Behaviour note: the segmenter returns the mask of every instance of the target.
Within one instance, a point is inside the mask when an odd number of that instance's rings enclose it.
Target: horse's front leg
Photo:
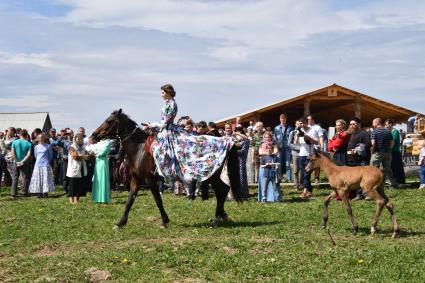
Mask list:
[[[155,175],[151,174],[149,174],[149,175],[146,179],[146,183],[150,189],[153,196],[156,204],[160,212],[162,220],[162,224],[161,227],[165,229],[167,225],[170,221],[168,216],[163,206],[162,198],[159,189],[158,183],[158,179]]]
[[[120,220],[117,224],[114,225],[114,229],[116,229],[121,228],[121,227],[126,225],[128,220],[128,216],[131,208],[137,195],[139,188],[137,179],[133,176],[132,177],[130,186],[130,190],[126,204],[124,213]]]
[[[323,220],[322,228],[323,227],[325,229],[327,225],[328,217],[328,209],[330,201],[336,196],[336,192],[334,190],[331,194],[326,197],[325,196],[324,203]]]

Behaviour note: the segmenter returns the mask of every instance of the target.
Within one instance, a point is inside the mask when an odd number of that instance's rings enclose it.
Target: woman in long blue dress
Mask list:
[[[180,180],[190,185],[194,180],[199,183],[211,177],[222,165],[226,158],[228,152],[232,147],[234,142],[230,138],[217,137],[202,135],[199,136],[189,135],[180,127],[174,124],[174,120],[177,114],[177,105],[174,99],[176,94],[173,87],[168,84],[161,87],[161,95],[165,102],[162,112],[162,118],[160,123],[153,123],[149,126],[159,128],[159,132],[152,146],[153,155],[160,175],[165,178],[166,182],[171,185],[175,180]]]
[[[46,143],[47,139],[44,133],[37,135],[38,144],[34,148],[34,155],[36,160],[29,188],[29,192],[33,194],[38,194],[38,197],[42,197],[47,196],[48,192],[53,192],[55,189],[53,178],[53,172],[50,163],[53,157],[52,149],[50,145]]]

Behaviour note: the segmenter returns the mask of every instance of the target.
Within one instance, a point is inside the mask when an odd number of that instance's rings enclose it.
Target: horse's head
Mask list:
[[[113,139],[115,138],[119,135],[120,129],[120,125],[121,121],[123,118],[124,114],[122,112],[122,108],[111,113],[111,115],[93,132],[92,136],[95,140],[99,140],[107,138]]]
[[[309,162],[305,168],[308,174],[309,173],[320,167],[319,160],[321,158],[323,158],[321,151],[318,149],[314,149],[312,154],[310,155]]]

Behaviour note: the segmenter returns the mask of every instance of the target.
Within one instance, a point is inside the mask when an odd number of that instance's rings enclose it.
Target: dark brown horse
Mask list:
[[[331,200],[338,194],[342,199],[347,212],[352,224],[352,230],[355,235],[358,230],[358,225],[353,215],[347,193],[361,188],[365,192],[376,202],[376,211],[372,220],[371,227],[371,235],[375,234],[378,221],[383,208],[386,207],[390,214],[392,219],[393,232],[392,237],[396,237],[399,229],[394,211],[394,206],[385,194],[384,189],[385,178],[383,173],[380,169],[373,166],[361,166],[355,167],[343,166],[339,166],[329,159],[329,157],[319,151],[315,150],[310,157],[310,160],[306,167],[306,171],[310,172],[318,168],[322,169],[329,180],[329,183],[333,191],[330,195],[326,197],[324,203],[323,228],[326,228],[328,217],[328,207]]]
[[[108,138],[113,139],[118,139],[121,144],[121,149],[127,158],[130,169],[131,179],[130,191],[123,216],[113,228],[118,228],[127,224],[129,212],[133,204],[138,192],[140,183],[144,182],[151,191],[158,208],[161,214],[163,228],[170,222],[168,216],[164,208],[158,185],[159,176],[156,172],[154,159],[150,152],[145,150],[145,145],[150,133],[139,128],[137,124],[120,110],[114,112],[94,131],[92,135],[96,140]],[[219,224],[220,222],[227,221],[228,217],[224,209],[224,204],[230,188],[220,178],[223,166],[206,181],[211,184],[217,199],[217,204],[213,224]],[[243,198],[240,188],[239,181],[239,172],[237,154],[237,150],[234,146],[229,152],[227,158],[227,166],[232,192],[237,201]]]

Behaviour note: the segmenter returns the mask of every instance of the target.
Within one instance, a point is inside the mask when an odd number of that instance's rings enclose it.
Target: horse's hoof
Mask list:
[[[167,225],[168,221],[167,223],[163,223],[160,225],[160,229],[166,229],[167,227]]]
[[[358,226],[354,226],[356,227],[352,227],[352,231],[353,235],[356,235],[358,232]]]
[[[392,239],[395,239],[397,236],[397,232],[393,232],[392,237]]]
[[[112,229],[114,230],[118,230],[122,227],[120,226],[116,224],[115,224]]]
[[[376,230],[377,231],[375,227],[371,227],[371,234],[372,236],[376,234]]]
[[[210,226],[215,227],[219,226],[222,222],[223,224],[223,218],[219,217],[216,217],[210,221]]]

